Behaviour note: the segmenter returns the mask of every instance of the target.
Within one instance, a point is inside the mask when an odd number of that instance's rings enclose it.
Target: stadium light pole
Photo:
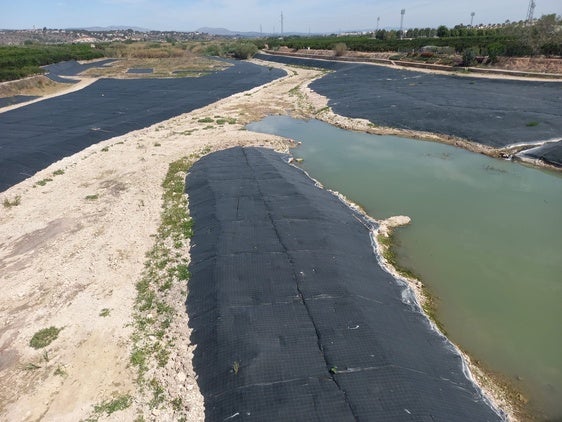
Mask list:
[[[470,25],[472,28],[473,24],[473,20],[475,15],[475,12],[471,12],[471,18]]]

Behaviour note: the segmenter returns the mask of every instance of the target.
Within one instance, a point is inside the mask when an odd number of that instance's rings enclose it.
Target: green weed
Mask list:
[[[102,317],[108,317],[110,315],[110,311],[112,311],[108,308],[104,308],[100,311],[99,316]]]
[[[104,401],[98,405],[94,405],[94,413],[98,415],[104,414],[108,416],[118,411],[124,410],[131,406],[132,402],[132,397],[129,395],[121,395],[113,399]]]
[[[20,205],[21,203],[21,196],[17,196],[11,200],[7,198],[4,199],[3,204],[4,208],[9,208]]]
[[[214,119],[210,117],[207,117],[197,120],[198,123],[213,123],[214,121]]]
[[[31,339],[29,345],[35,349],[44,348],[55,340],[62,329],[63,328],[57,328],[51,325],[51,327],[43,329],[35,333]]]
[[[53,180],[52,178],[46,178],[44,179],[43,179],[37,182],[36,185],[43,186],[44,186],[49,182]]]

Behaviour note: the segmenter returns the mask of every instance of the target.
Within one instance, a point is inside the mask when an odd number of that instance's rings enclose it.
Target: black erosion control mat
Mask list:
[[[377,125],[457,136],[478,143],[498,148],[517,143],[529,143],[562,138],[562,82],[527,81],[442,75],[364,64],[305,59],[261,54],[258,58],[284,63],[305,65],[333,70],[333,72],[313,82],[310,86],[314,91],[329,98],[329,104],[335,113],[348,117],[368,119]],[[562,164],[562,143],[551,145],[537,156],[554,165]]]
[[[145,79],[126,80],[102,79],[82,90],[46,100],[0,114],[0,193],[53,163],[101,141],[139,129],[204,106],[231,95],[262,85],[285,75],[283,71],[236,60],[228,69],[197,78]],[[61,65],[65,73],[72,73],[74,64],[67,62]]]
[[[192,239],[189,290],[187,305],[195,348],[194,364],[205,403],[207,420],[362,421],[402,420],[431,421],[492,421],[501,420],[464,374],[460,356],[446,340],[432,329],[424,316],[400,299],[404,288],[379,266],[373,251],[367,222],[331,194],[317,187],[303,172],[286,164],[282,155],[266,149],[237,147],[206,156],[193,165],[186,182],[190,212],[194,220],[194,235]]]

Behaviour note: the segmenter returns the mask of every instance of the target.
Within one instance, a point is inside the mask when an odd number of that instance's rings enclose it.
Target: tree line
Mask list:
[[[31,44],[22,46],[0,46],[0,81],[6,81],[18,79],[31,75],[45,73],[41,66],[69,60],[89,60],[104,57],[103,51],[92,48],[90,45],[84,44],[42,45]]]
[[[280,39],[275,37],[257,40],[257,46],[262,49],[267,45],[270,49],[284,46],[295,49],[322,49],[333,50],[338,43],[345,43],[348,50],[354,51],[377,52],[409,52],[430,45],[440,47],[452,47],[457,53],[461,53],[468,49],[478,55],[505,56],[513,56],[517,57],[538,55],[555,56],[562,56],[562,17],[552,14],[543,16],[531,24],[525,22],[507,23],[500,25],[485,27],[474,27],[458,25],[453,28],[449,28],[443,25],[436,28],[415,28],[402,31],[381,29],[370,34],[342,36],[337,35],[304,37],[300,36],[291,36]]]

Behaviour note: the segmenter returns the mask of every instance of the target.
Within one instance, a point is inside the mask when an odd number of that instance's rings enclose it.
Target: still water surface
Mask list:
[[[293,151],[293,155],[304,158],[303,168],[328,188],[339,191],[361,206],[373,217],[379,219],[397,215],[409,215],[413,224],[397,230],[399,262],[419,275],[438,301],[438,315],[451,339],[488,367],[503,374],[530,399],[536,411],[549,418],[562,417],[562,275],[562,175],[539,170],[473,153],[447,145],[390,136],[378,136],[342,130],[318,121],[302,121],[283,116],[273,116],[247,126],[250,130],[275,134],[301,141],[303,145]]]

